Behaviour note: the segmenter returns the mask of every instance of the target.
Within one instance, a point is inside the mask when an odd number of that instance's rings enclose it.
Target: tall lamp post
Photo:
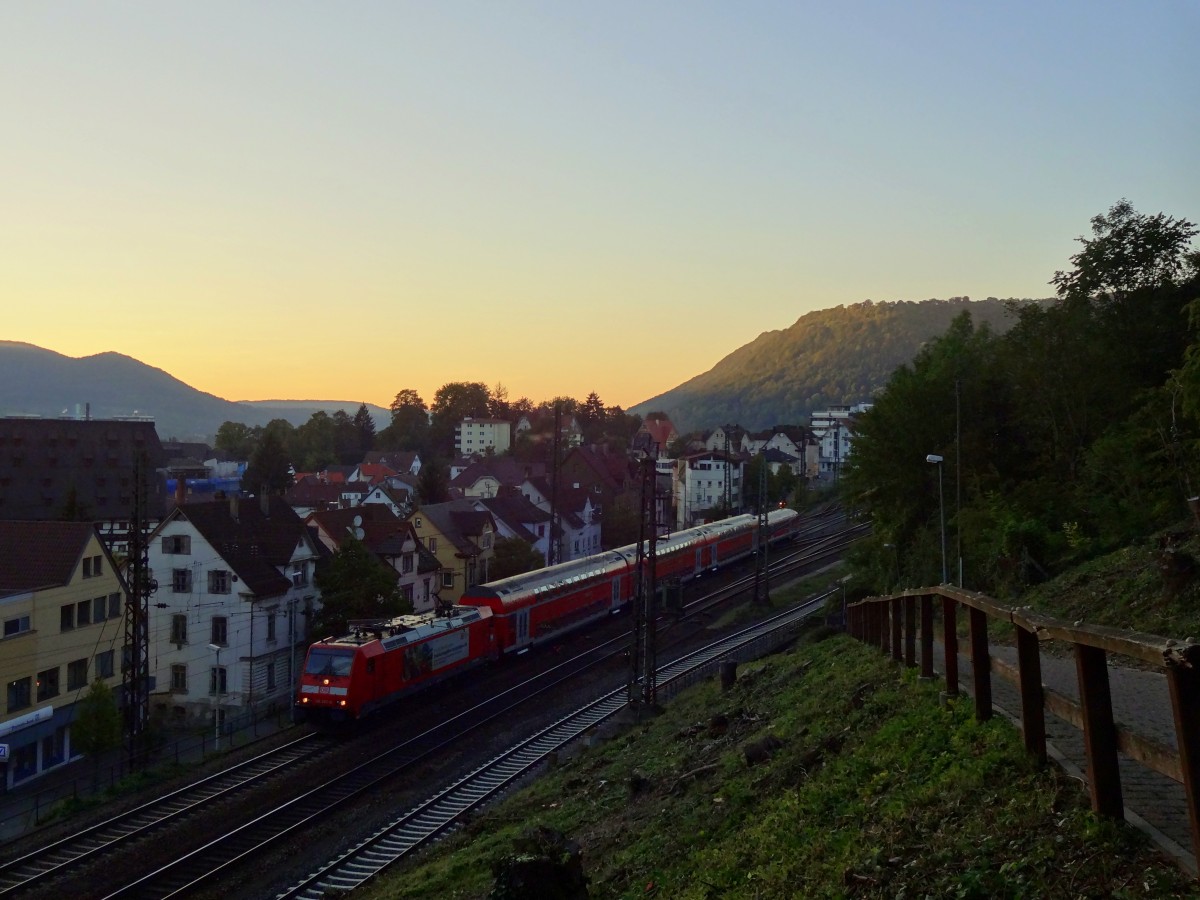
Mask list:
[[[213,672],[213,707],[214,729],[214,752],[219,752],[220,738],[220,698],[221,688],[220,655],[222,647],[214,643],[210,643],[207,648],[215,653],[216,663]]]
[[[946,584],[948,580],[947,575],[946,552],[945,517],[942,470],[943,456],[929,453],[926,457],[926,462],[937,466],[938,475],[941,542],[942,570],[942,584]]]

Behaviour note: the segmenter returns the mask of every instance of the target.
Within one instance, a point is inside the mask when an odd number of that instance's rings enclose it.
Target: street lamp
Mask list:
[[[937,466],[939,487],[939,501],[941,532],[942,579],[942,584],[947,584],[946,549],[945,521],[942,470],[943,456],[929,453],[926,457],[926,462]]]
[[[223,647],[211,642],[207,647],[216,654],[216,662],[213,672],[213,707],[214,729],[214,752],[219,752],[220,736],[220,694],[221,690],[220,667],[220,654]]]

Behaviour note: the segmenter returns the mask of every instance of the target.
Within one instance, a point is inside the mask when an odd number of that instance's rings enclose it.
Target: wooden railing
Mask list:
[[[913,668],[918,665],[916,646],[920,640],[920,675],[934,678],[935,601],[940,599],[947,693],[958,694],[958,609],[966,608],[969,628],[966,650],[971,664],[976,718],[984,721],[992,716],[992,671],[1012,681],[1019,688],[1025,748],[1042,762],[1046,761],[1046,710],[1083,729],[1092,807],[1098,815],[1123,819],[1124,807],[1118,760],[1118,751],[1181,784],[1185,791],[1194,856],[1200,859],[1200,644],[1143,633],[1062,621],[1030,610],[1003,606],[984,595],[948,586],[915,589],[885,597],[871,597],[847,607],[848,633]],[[1109,653],[1130,657],[1158,668],[1166,675],[1178,750],[1116,725],[1112,709],[1107,658]],[[1040,641],[1057,640],[1073,645],[1080,702],[1042,686]],[[989,618],[1011,623],[1016,633],[1017,668],[990,656],[988,638]]]

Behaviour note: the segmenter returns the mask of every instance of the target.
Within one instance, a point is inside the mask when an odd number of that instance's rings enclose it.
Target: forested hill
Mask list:
[[[666,411],[680,433],[731,422],[752,429],[806,421],[810,412],[832,404],[853,403],[867,399],[884,386],[897,366],[912,360],[923,343],[945,331],[955,317],[966,309],[977,326],[985,323],[998,333],[1004,333],[1014,322],[1001,299],[973,301],[966,297],[945,300],[865,302],[807,313],[785,330],[766,332],[721,360],[711,370],[632,408],[630,412]]]

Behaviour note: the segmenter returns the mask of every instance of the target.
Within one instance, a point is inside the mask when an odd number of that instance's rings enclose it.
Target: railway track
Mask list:
[[[262,783],[299,759],[313,759],[337,747],[336,741],[314,734],[309,734],[280,747],[88,828],[31,853],[0,864],[0,896],[8,896],[46,880],[112,849],[117,845],[140,838],[201,808]]]
[[[462,738],[476,728],[505,715],[595,666],[624,651],[628,639],[624,632],[432,728],[425,733],[366,762],[359,773],[340,788],[324,786],[295,799],[110,895],[114,897],[174,896],[210,879],[274,840],[270,833],[289,834],[333,807],[338,806]],[[300,759],[310,762],[338,743],[322,736],[308,735],[296,741],[47,846],[37,852],[0,864],[0,896],[8,896],[67,872],[118,846],[134,841],[216,801],[259,784]],[[817,523],[810,535],[803,534],[772,562],[773,579],[839,552],[856,537],[856,530],[837,531],[838,524]],[[752,579],[742,577],[686,606],[682,612],[685,619],[744,589]],[[323,800],[316,796],[327,787]],[[375,767],[373,776],[363,768]]]
[[[503,792],[569,742],[627,707],[626,688],[620,688],[573,712],[540,733],[505,752],[429,800],[412,809],[345,854],[329,862],[302,881],[277,896],[277,900],[316,900],[349,892],[422,845],[457,826],[467,814]],[[677,689],[711,673],[718,661],[756,657],[791,638],[795,626],[819,607],[826,597],[822,596],[688,655],[658,669],[659,691]]]

